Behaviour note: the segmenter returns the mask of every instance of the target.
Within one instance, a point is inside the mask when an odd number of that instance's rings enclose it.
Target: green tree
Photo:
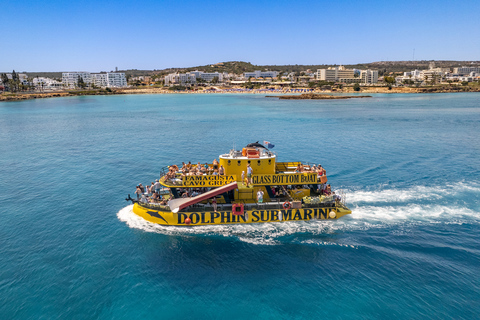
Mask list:
[[[361,89],[359,83],[355,83],[353,87],[354,91],[360,91]]]
[[[6,73],[2,73],[1,75],[1,79],[3,84],[5,87],[9,86],[9,79]]]
[[[392,85],[395,83],[395,78],[392,76],[386,76],[385,75],[384,80],[387,84]]]
[[[78,79],[78,84],[77,82],[78,87],[82,88],[80,89],[85,89],[87,85],[86,84],[84,81],[83,77],[80,76]]]
[[[13,69],[12,75],[12,79],[9,79],[9,82],[11,87],[10,91],[15,92],[16,92],[19,90],[20,80],[18,74]]]

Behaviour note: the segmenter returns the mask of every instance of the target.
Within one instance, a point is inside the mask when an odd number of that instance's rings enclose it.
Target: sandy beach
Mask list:
[[[113,89],[111,93],[104,90],[72,91],[42,92],[26,93],[22,92],[18,93],[14,93],[6,92],[0,93],[0,101],[14,101],[32,99],[36,99],[85,95],[105,95],[128,94],[300,94],[305,93],[328,94],[355,93],[369,94],[374,93],[392,94],[395,93],[438,93],[461,92],[480,92],[480,87],[450,86],[422,87],[393,87],[390,89],[386,87],[370,86],[372,87],[362,87],[360,91],[354,91],[352,87],[345,87],[341,89],[324,90],[304,88],[286,89],[255,89],[233,88],[222,88],[214,87],[202,90],[190,91],[174,91],[163,88],[154,88],[150,87]]]

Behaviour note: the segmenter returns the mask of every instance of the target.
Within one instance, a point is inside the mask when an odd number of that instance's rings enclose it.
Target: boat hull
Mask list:
[[[144,206],[138,203],[134,203],[133,212],[137,215],[150,222],[162,225],[177,226],[222,225],[227,224],[243,224],[273,222],[303,221],[316,220],[332,220],[337,219],[352,212],[347,208],[342,206],[292,209],[264,209],[260,208],[253,210],[245,210],[244,215],[234,215],[232,211],[216,211],[218,212],[206,211],[182,212],[174,213],[169,210],[158,209]],[[191,223],[188,225],[184,222],[188,217]]]

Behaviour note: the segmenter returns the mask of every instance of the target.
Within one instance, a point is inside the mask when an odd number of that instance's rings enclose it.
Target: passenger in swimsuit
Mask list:
[[[217,202],[215,197],[213,197],[212,200],[212,205],[214,209],[214,212],[217,212]]]

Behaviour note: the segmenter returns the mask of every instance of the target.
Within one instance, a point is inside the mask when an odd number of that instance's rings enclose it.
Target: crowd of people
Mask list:
[[[199,161],[196,165],[189,162],[188,163],[182,162],[182,166],[180,168],[176,165],[169,166],[169,170],[166,175],[166,179],[171,181],[175,181],[175,179],[181,179],[182,177],[189,176],[214,175],[225,175],[225,169],[222,164],[220,166],[218,162],[215,158],[211,166],[208,163],[202,164]]]
[[[165,205],[167,204],[167,200],[163,198],[161,194],[160,195],[161,185],[158,179],[150,185],[143,186],[140,182],[136,187],[135,193],[138,201],[145,203],[155,203]],[[172,197],[170,194],[170,198]]]
[[[166,180],[171,180],[175,185],[175,181],[181,180],[185,176],[212,175],[225,175],[225,169],[215,158],[210,166],[208,163],[202,164],[199,162],[196,164],[182,162],[181,167],[174,165],[168,166],[168,171],[165,175]],[[158,179],[145,187],[141,184],[137,185],[135,193],[139,201],[146,203],[156,203],[166,205],[168,200],[164,199],[160,193],[162,187]],[[315,165],[306,165],[299,163],[295,169],[294,173],[317,173],[318,182],[321,182],[321,178],[326,176],[326,171],[321,164]],[[293,189],[308,189],[314,186],[293,185],[284,187],[272,186],[271,190],[275,198],[284,197]],[[178,188],[178,196],[185,198],[188,197],[194,197],[209,191],[210,188]],[[315,188],[317,193],[321,195],[328,196],[335,195],[335,192],[332,192],[331,185],[326,183],[320,183]],[[253,170],[249,163],[246,172],[242,171],[241,178],[244,183],[247,187],[252,184],[252,180]],[[261,194],[257,193],[257,201],[263,201],[263,191]],[[172,199],[173,195],[170,192],[168,199]]]
[[[319,180],[321,178],[319,177],[326,175],[326,171],[322,166],[321,164],[318,164],[318,166],[314,165],[310,166],[301,164],[298,164],[295,170],[296,173],[312,173],[316,172],[318,175]]]

